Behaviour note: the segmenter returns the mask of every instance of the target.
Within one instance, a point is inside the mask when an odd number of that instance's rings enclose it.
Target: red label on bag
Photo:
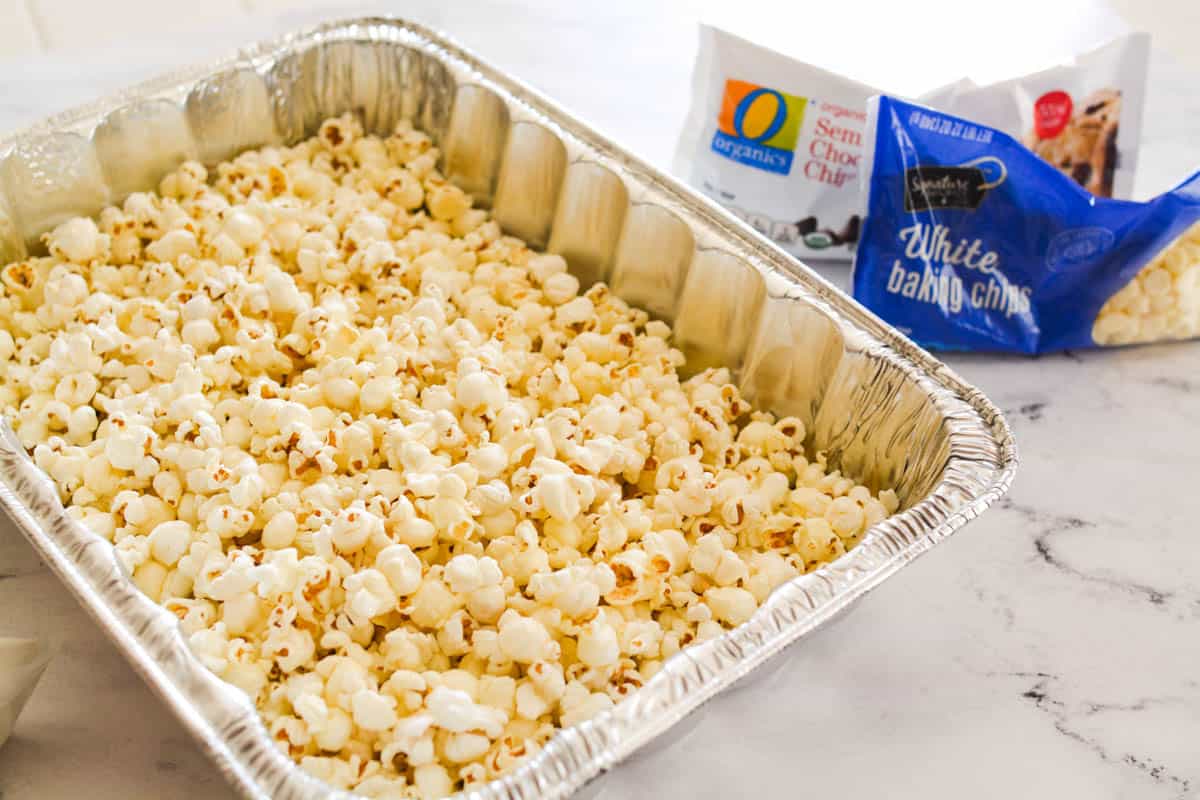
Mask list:
[[[1069,94],[1060,90],[1044,93],[1034,104],[1034,126],[1036,135],[1041,139],[1055,138],[1064,129],[1071,117],[1073,108],[1073,102]]]

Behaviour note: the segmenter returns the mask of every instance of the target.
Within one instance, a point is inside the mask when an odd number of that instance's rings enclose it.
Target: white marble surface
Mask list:
[[[1009,499],[878,589],[844,620],[797,645],[766,681],[710,702],[690,731],[669,734],[675,745],[621,767],[605,784],[603,799],[769,797],[1058,798],[1177,800],[1200,797],[1200,552],[1199,538],[1200,343],[1102,353],[1079,353],[1034,359],[952,355],[948,360],[1008,412],[1024,461]],[[10,741],[0,752],[0,799],[230,798],[217,773],[5,519],[0,522],[0,633],[43,632],[60,648]],[[438,26],[534,84],[655,163],[666,165],[682,115],[693,49],[692,8],[682,0],[649,10],[633,0],[574,6],[511,1],[468,12],[429,1],[406,4],[405,13]],[[9,128],[129,82],[262,34],[263,26],[229,35],[148,44],[134,51],[98,50],[38,57],[0,70],[0,129]],[[1152,69],[1141,193],[1164,188],[1200,164],[1200,102],[1192,75],[1158,56]],[[846,269],[833,266],[824,273],[844,283]]]

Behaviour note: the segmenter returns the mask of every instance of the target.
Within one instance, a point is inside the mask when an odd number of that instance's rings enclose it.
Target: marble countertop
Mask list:
[[[1007,411],[1024,461],[1009,498],[874,592],[847,618],[798,644],[784,665],[763,682],[714,700],[691,729],[667,734],[675,744],[620,768],[606,784],[602,798],[879,797],[1059,798],[1177,800],[1200,797],[1200,548],[1195,520],[1200,519],[1200,342],[1111,352],[1079,352],[1034,359],[953,355],[945,359]],[[4,518],[0,522],[0,634],[43,632],[59,650],[0,757],[0,799],[19,800],[232,797],[217,772]],[[682,118],[694,47],[693,9],[683,0],[648,11],[632,0],[585,5],[540,3],[531,23],[528,0],[495,4],[468,15],[429,0],[406,5],[404,13],[437,26],[533,84],[656,164],[667,165]],[[0,73],[0,129],[7,129],[177,64],[205,58],[263,34],[264,26],[119,51],[114,49],[36,57]],[[1200,111],[1193,75],[1157,53],[1152,66],[1139,194],[1162,190],[1196,166]],[[821,268],[844,286],[846,268]]]

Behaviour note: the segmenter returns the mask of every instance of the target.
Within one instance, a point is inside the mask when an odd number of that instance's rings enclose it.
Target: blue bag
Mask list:
[[[1146,203],[1096,197],[1014,139],[996,130],[884,95],[869,102],[866,151],[872,160],[864,175],[866,212],[852,274],[853,296],[915,340],[933,348],[1029,353],[1200,336],[1200,181],[1200,172],[1170,191]]]

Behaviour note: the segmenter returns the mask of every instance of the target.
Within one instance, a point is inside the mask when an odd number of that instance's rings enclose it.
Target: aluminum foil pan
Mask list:
[[[715,205],[619,148],[529,88],[427,29],[397,19],[367,18],[329,24],[254,47],[216,64],[180,71],[36,125],[0,143],[0,263],[34,252],[39,235],[71,215],[90,214],[136,190],[146,189],[186,157],[216,163],[246,148],[305,138],[325,116],[353,110],[372,131],[384,132],[408,118],[441,143],[444,173],[491,210],[507,231],[565,256],[584,285],[604,278],[618,295],[672,322],[692,370],[719,363],[732,368],[747,396],[761,406],[805,419],[812,449],[827,451],[831,463],[873,488],[896,487],[905,510],[880,524],[839,561],[780,587],[746,625],[674,656],[646,686],[610,711],[556,736],[538,757],[513,774],[470,794],[478,798],[566,797],[634,753],[709,699],[848,607],[880,582],[983,511],[1009,488],[1017,460],[1012,434],[995,406],[941,363]],[[140,594],[120,569],[110,546],[67,518],[51,484],[8,432],[0,438],[0,502],[33,545],[245,797],[287,800],[345,796],[307,776],[273,745],[249,700],[204,669],[185,647],[174,617]]]

